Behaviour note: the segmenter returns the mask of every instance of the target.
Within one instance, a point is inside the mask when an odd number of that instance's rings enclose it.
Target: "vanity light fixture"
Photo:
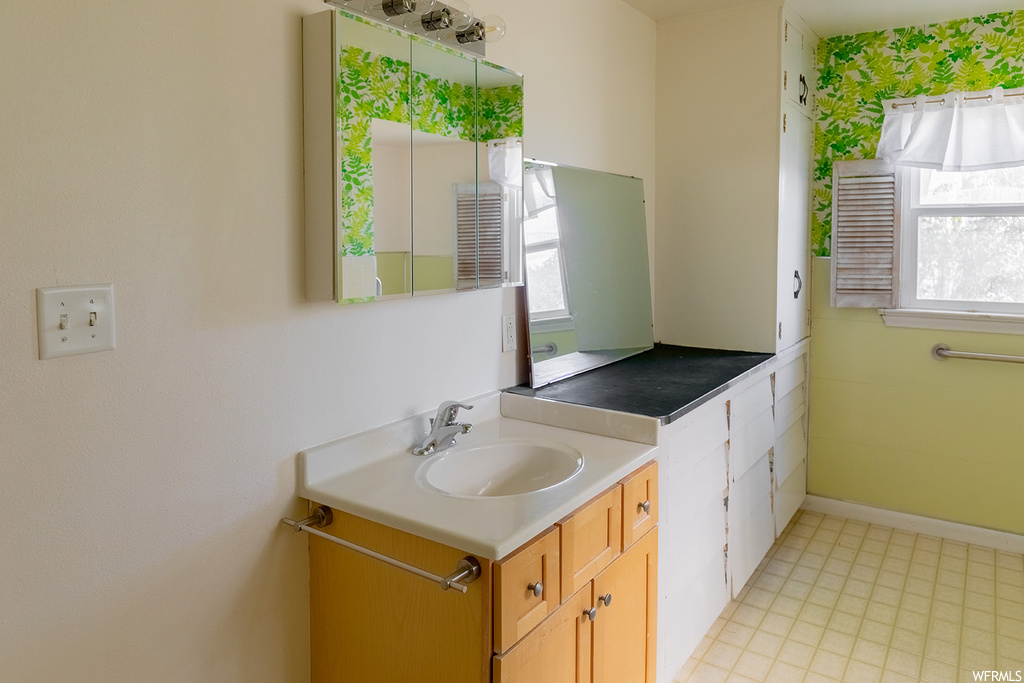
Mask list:
[[[473,11],[467,0],[449,0],[443,3],[437,0],[325,0],[326,4],[337,9],[363,16],[377,22],[396,27],[438,43],[483,54],[483,43],[493,43],[502,38],[506,31],[505,22],[498,15],[488,15],[479,19],[473,16]]]

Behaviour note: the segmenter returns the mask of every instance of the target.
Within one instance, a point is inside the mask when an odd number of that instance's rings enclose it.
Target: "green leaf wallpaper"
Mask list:
[[[882,100],[896,98],[939,95],[954,91],[974,91],[997,87],[1012,88],[1024,87],[1024,9],[937,24],[832,37],[821,40],[818,51],[818,86],[816,113],[814,186],[812,200],[812,252],[819,256],[830,256],[832,184],[831,176],[833,161],[874,158],[883,119]]]
[[[344,256],[368,256],[374,254],[372,147],[371,124],[373,118],[399,123],[410,123],[416,131],[481,142],[523,134],[523,87],[505,86],[474,91],[473,87],[416,72],[410,63],[377,54],[339,40],[337,80],[335,86],[335,112],[339,170],[338,259]],[[412,37],[436,48],[465,59],[459,52]],[[374,26],[363,19],[339,12],[341,17]],[[343,299],[344,304],[368,299]]]

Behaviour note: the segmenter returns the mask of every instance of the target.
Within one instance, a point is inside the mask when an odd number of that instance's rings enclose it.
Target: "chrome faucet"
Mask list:
[[[471,410],[473,406],[464,404],[454,401],[446,401],[439,406],[435,418],[430,420],[431,429],[429,434],[410,451],[417,456],[429,455],[446,449],[455,444],[455,437],[461,434],[468,434],[472,429],[472,425],[467,423],[458,423],[456,420],[459,409]]]

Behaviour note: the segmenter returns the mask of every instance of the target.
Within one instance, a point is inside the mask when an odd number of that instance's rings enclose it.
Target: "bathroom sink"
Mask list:
[[[576,475],[583,467],[584,457],[578,450],[558,443],[531,439],[504,439],[474,444],[459,445],[428,459],[417,471],[416,479],[421,486],[438,492],[461,497],[493,497],[510,496],[538,492],[559,485]]]

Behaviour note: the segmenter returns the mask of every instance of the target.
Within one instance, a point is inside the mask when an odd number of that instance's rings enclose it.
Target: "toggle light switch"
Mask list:
[[[115,349],[114,305],[112,284],[101,285],[37,288],[37,308],[39,351],[39,359],[45,359]]]

